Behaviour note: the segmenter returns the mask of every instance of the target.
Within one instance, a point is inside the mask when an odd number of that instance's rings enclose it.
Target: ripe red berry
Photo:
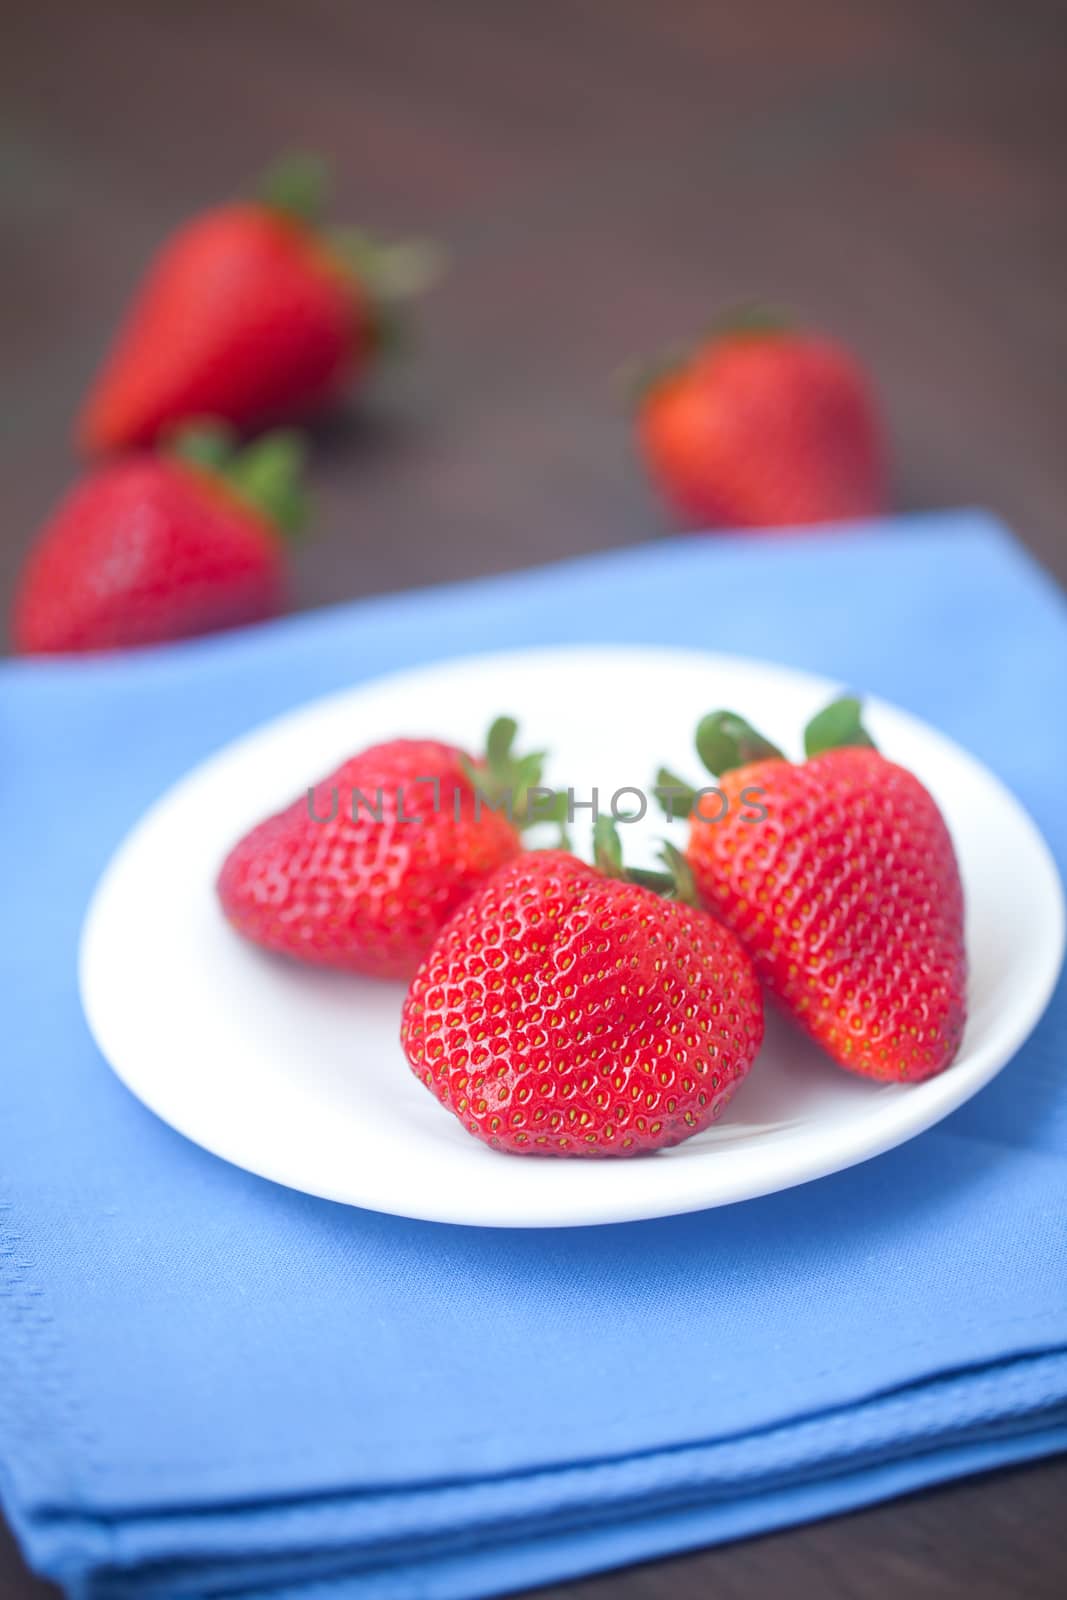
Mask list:
[[[15,649],[24,653],[93,651],[152,644],[264,619],[281,611],[287,586],[285,545],[280,532],[299,510],[295,486],[301,450],[291,434],[266,436],[242,456],[213,462],[174,455],[137,456],[96,469],[70,492],[41,531],[26,560],[15,596],[12,631]],[[185,447],[204,446],[208,433],[201,429]],[[223,441],[212,433],[211,449],[224,451]]]
[[[734,937],[702,911],[601,872],[560,851],[524,854],[495,874],[442,931],[416,975],[404,1006],[401,1040],[413,1071],[471,1133],[501,1151],[561,1156],[630,1156],[676,1144],[704,1129],[717,1117],[752,1064],[763,1035],[762,1002],[752,967]]]
[[[947,1068],[958,1051],[966,1016],[966,960],[963,931],[963,891],[951,837],[934,799],[914,775],[875,751],[859,723],[857,702],[844,700],[809,727],[809,760],[794,765],[760,740],[740,765],[727,767],[723,751],[743,724],[726,714],[706,718],[698,738],[716,769],[728,806],[721,821],[692,821],[687,857],[703,901],[740,938],[772,996],[839,1064],[856,1073],[882,1080],[919,1081]],[[852,720],[841,736],[862,742],[835,746],[811,734],[827,718]]]
[[[413,246],[382,246],[353,229],[325,230],[318,226],[324,176],[314,163],[290,160],[268,177],[262,198],[218,207],[193,218],[164,244],[139,287],[112,348],[87,397],[77,428],[80,445],[93,454],[151,444],[178,421],[208,416],[225,420],[243,431],[302,418],[332,401],[344,385],[357,382],[383,348],[390,299],[416,288],[427,257]]]
[[[874,396],[867,376],[847,350],[825,338],[779,326],[742,326],[713,335],[686,358],[656,375],[643,392],[636,419],[639,444],[652,478],[686,525],[697,528],[795,525],[870,517],[884,510],[886,499],[884,449]]]
[[[310,963],[385,978],[408,978],[450,916],[492,872],[522,850],[522,785],[539,782],[538,757],[513,758],[509,751],[515,723],[501,718],[491,730],[489,758],[479,765],[458,748],[435,740],[398,739],[369,749],[352,758],[285,809],[257,825],[234,846],[222,866],[217,887],[224,913],[240,934],[267,949]],[[509,816],[502,797],[510,790],[517,802]]]

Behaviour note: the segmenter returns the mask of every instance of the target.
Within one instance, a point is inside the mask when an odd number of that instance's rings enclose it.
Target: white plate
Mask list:
[[[578,1225],[654,1217],[745,1200],[825,1175],[889,1149],[932,1125],[975,1093],[1007,1063],[1038,1021],[1059,971],[1064,947],[1064,899],[1053,859],[1031,820],[997,779],[947,739],[885,703],[867,700],[864,718],[883,753],[914,769],[942,805],[959,853],[968,909],[971,1014],[958,1060],[946,1073],[918,1086],[880,1086],[849,1076],[774,1015],[760,1057],[717,1125],[675,1149],[632,1160],[588,1161],[498,1154],[471,1138],[411,1074],[397,1041],[403,987],[300,968],[250,948],[223,922],[212,888],[221,859],[242,832],[363,746],[397,735],[432,734],[478,748],[491,716],[504,710],[520,718],[523,745],[553,749],[547,781],[572,785],[581,799],[597,787],[603,805],[622,785],[650,786],[659,762],[696,777],[691,734],[701,713],[720,705],[738,709],[795,755],[803,724],[838,686],[794,671],[737,658],[666,650],[583,647],[472,657],[390,677],[324,699],[261,728],[201,765],[158,802],[127,838],[98,885],[84,928],[80,972],[84,1008],[100,1048],[127,1087],[165,1121],[218,1156],[283,1184],[341,1202],[419,1218],[489,1226]],[[622,829],[630,862],[649,864],[664,824],[652,807],[646,821]]]

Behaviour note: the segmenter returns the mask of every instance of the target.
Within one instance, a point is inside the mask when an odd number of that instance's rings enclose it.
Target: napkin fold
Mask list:
[[[937,1128],[877,1160],[798,1190],[707,1213],[611,1228],[511,1232],[426,1224],[343,1208],[279,1188],[217,1161],[157,1121],[114,1078],[92,1044],[79,1008],[74,964],[81,921],[97,874],[141,811],[192,764],[276,712],[381,672],[475,650],[561,641],[672,644],[741,652],[821,672],[909,707],[988,761],[1029,807],[1063,865],[1067,852],[1059,714],[1067,667],[1067,618],[1060,592],[999,526],[979,513],[953,513],[818,535],[680,540],[521,574],[365,602],[195,643],[115,659],[6,664],[0,671],[0,825],[4,862],[0,963],[6,1048],[0,1079],[0,1500],[31,1563],[86,1600],[244,1594],[279,1600],[468,1600],[836,1512],[953,1476],[1042,1455],[1067,1446],[1067,1010],[1062,989],[1011,1069]]]

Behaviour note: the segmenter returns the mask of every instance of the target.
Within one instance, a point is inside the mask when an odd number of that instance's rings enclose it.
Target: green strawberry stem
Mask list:
[[[379,354],[395,353],[406,345],[408,324],[406,309],[409,303],[427,290],[443,271],[443,252],[430,241],[418,240],[387,242],[362,229],[346,227],[327,231],[323,237],[329,253],[354,279],[371,305],[375,346]]]
[[[593,830],[593,844],[595,865],[606,876],[623,880],[627,875],[623,865],[623,856],[620,836],[611,818],[597,815]],[[666,875],[656,873],[657,877]]]
[[[348,266],[375,298],[382,298],[391,303],[407,300],[423,293],[439,277],[443,264],[443,251],[428,240],[384,241],[364,229],[346,227],[329,231],[326,237],[332,253]]]
[[[662,844],[661,859],[665,862],[673,887],[673,898],[697,908],[701,908],[701,901],[691,869],[685,856],[671,843],[665,840]]]
[[[208,419],[181,425],[165,442],[170,453],[183,461],[208,471],[223,473],[236,453],[238,441],[236,431],[227,424]]]
[[[737,303],[716,316],[699,338],[672,344],[651,356],[628,361],[617,371],[616,382],[631,409],[638,409],[647,396],[663,381],[684,369],[711,342],[734,335],[771,336],[789,333],[795,325],[792,318],[781,309],[759,301]]]
[[[835,700],[809,722],[804,733],[805,754],[809,758],[833,749],[845,747],[875,747],[861,720],[861,701],[852,695]]]
[[[509,814],[520,831],[546,823],[555,823],[559,829],[562,848],[569,849],[570,843],[566,828],[569,817],[569,800],[566,792],[546,791],[541,784],[545,750],[516,755],[513,749],[519,726],[511,716],[499,716],[491,725],[487,734],[485,754],[479,762],[465,762],[468,776],[491,807],[496,808],[510,800]]]
[[[656,797],[667,818],[672,821],[680,816],[685,817],[689,816],[697,802],[698,792],[692,787],[665,767],[661,767],[657,774],[655,788]]]
[[[313,153],[293,151],[284,155],[269,167],[256,186],[256,195],[264,205],[313,229],[321,220],[329,198],[330,178],[328,166],[322,158]]]
[[[646,888],[664,897],[700,908],[700,901],[693,876],[685,857],[669,842],[664,841],[660,855],[666,866],[666,871],[625,866],[620,837],[612,817],[599,816],[594,824],[593,839],[595,865],[604,875]]]
[[[301,480],[307,452],[302,436],[293,430],[277,430],[259,437],[243,449],[238,447],[234,430],[213,421],[202,421],[181,428],[168,442],[169,451],[177,458],[222,479],[237,496],[271,522],[279,532],[290,537],[299,533],[307,523],[308,501]]]
[[[695,740],[698,755],[709,773],[717,777],[751,763],[766,760],[785,760],[784,754],[734,711],[719,710],[705,716],[698,725]],[[861,720],[861,701],[852,695],[833,701],[809,722],[804,733],[805,756],[809,759],[828,750],[845,747],[876,748]],[[698,792],[666,767],[660,767],[656,780],[657,798],[669,821],[681,814],[689,815],[697,803]]]
[[[489,728],[486,741],[486,760],[491,770],[501,771],[511,759],[511,753],[518,730],[517,720],[509,716],[498,716]]]
[[[279,430],[261,437],[237,455],[226,474],[227,479],[236,492],[258,508],[286,535],[296,535],[306,524],[308,505],[301,481],[306,452],[302,435],[292,430]]]
[[[737,303],[718,314],[707,328],[706,338],[713,340],[738,335],[764,335],[773,336],[792,332],[796,325],[795,320],[786,312],[780,308],[765,302],[753,300]]]
[[[375,346],[380,354],[403,345],[406,328],[403,307],[426,290],[441,274],[444,255],[438,247],[426,240],[384,241],[364,229],[353,227],[322,227],[330,195],[329,166],[317,155],[307,152],[290,152],[271,166],[257,187],[256,194],[262,203],[319,235],[327,256],[354,281],[372,309]]]
[[[684,368],[692,353],[691,347],[675,343],[648,357],[636,357],[624,362],[615,372],[614,383],[623,403],[632,411],[637,411],[655,388]]]
[[[709,714],[702,719],[697,729],[695,740],[698,755],[709,772],[715,777],[758,760],[784,759],[782,752],[762,736],[744,719],[734,712],[720,710]]]

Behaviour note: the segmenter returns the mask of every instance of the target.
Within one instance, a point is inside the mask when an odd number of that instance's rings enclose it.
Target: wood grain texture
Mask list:
[[[1001,513],[1050,567],[1067,577],[1067,460],[1061,438],[1067,403],[1067,214],[1064,192],[1067,45],[1061,4],[1034,0],[556,0],[391,0],[388,5],[325,0],[93,0],[0,0],[0,348],[4,359],[0,600],[5,609],[29,537],[75,470],[68,446],[71,417],[135,278],[164,231],[204,202],[238,191],[280,147],[318,146],[337,161],[337,216],[440,239],[452,266],[427,301],[411,356],[349,412],[316,429],[314,472],[320,510],[318,537],[298,552],[297,601],[306,606],[645,540],[665,521],[632,460],[626,418],[611,377],[622,362],[700,328],[722,304],[755,294],[789,305],[853,344],[876,372],[893,438],[896,500],[902,508],[979,502]],[[768,1596],[1052,1596],[1067,1566],[1062,1509],[1067,1469],[1059,1463],[981,1480],[791,1533],[546,1591],[554,1599]],[[45,1594],[0,1553],[0,1593],[14,1600]]]

